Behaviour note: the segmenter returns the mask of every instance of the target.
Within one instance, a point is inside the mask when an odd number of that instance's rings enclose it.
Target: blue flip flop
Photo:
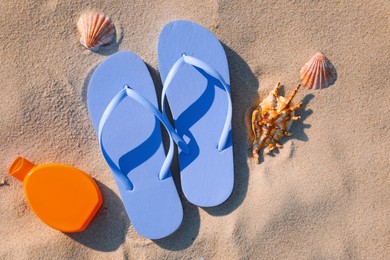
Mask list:
[[[193,204],[204,207],[209,207],[219,205],[229,197],[233,189],[234,175],[231,127],[232,107],[230,93],[229,72],[226,54],[219,40],[207,29],[192,22],[179,20],[171,22],[164,27],[160,34],[158,46],[158,54],[160,74],[164,85],[162,93],[161,102],[163,113],[165,115],[164,99],[167,98],[177,132],[188,144],[191,153],[187,154],[179,150],[180,175],[183,192],[187,199]]]
[[[119,52],[109,57],[96,68],[90,80],[88,88],[88,110],[99,139],[99,143],[104,157],[112,171],[125,208],[133,226],[138,233],[147,238],[158,239],[173,233],[181,224],[183,215],[182,206],[169,168],[173,155],[173,139],[183,150],[187,150],[184,142],[175,132],[170,124],[157,109],[157,99],[153,82],[145,64],[138,56],[131,52]],[[170,138],[170,145],[167,156],[164,150],[160,126],[160,121],[166,129]]]

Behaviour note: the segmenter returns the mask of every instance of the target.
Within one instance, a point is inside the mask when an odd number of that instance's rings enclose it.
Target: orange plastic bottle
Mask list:
[[[44,222],[51,227],[64,232],[79,232],[85,229],[98,211],[102,204],[102,196],[98,187],[92,178],[81,170],[67,165],[59,164],[48,164],[37,166],[22,157],[18,157],[12,164],[9,169],[9,174],[23,182],[26,197],[29,204],[36,215]]]

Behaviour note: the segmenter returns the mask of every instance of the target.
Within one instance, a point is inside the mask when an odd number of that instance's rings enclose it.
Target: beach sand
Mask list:
[[[0,178],[8,177],[8,185],[0,186],[0,259],[290,259],[390,259],[390,146],[389,27],[390,6],[387,0],[359,1],[215,1],[84,1],[44,0],[0,1],[0,80],[2,84],[0,92]],[[233,105],[233,133],[235,176],[234,190],[228,201],[214,208],[199,208],[187,202],[179,187],[184,210],[183,224],[172,236],[156,241],[145,239],[136,233],[126,215],[111,173],[100,152],[97,139],[88,114],[86,95],[88,80],[92,70],[108,56],[120,50],[132,50],[146,62],[155,82],[157,93],[161,93],[161,83],[158,72],[157,49],[159,32],[165,24],[176,19],[192,20],[211,30],[222,41],[228,57]],[[86,231],[78,234],[65,234],[48,227],[37,218],[27,204],[21,183],[7,174],[8,167],[17,156],[23,156],[38,164],[56,162],[75,166],[90,174],[98,183],[104,197],[104,204]],[[334,64],[338,74],[337,83],[318,92],[301,88],[294,101],[305,103],[296,113],[303,117],[290,128],[295,135],[282,140],[284,147],[273,154],[261,156],[260,164],[254,164],[249,157],[247,117],[256,100],[263,99],[278,82],[282,82],[284,93],[289,94],[299,82],[299,69],[319,50]],[[94,54],[80,45],[76,24],[81,13],[90,10],[102,11],[111,17],[117,29],[116,41]],[[178,163],[176,158],[172,170],[179,186]]]

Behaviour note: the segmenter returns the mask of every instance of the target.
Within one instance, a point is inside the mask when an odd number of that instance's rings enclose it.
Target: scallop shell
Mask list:
[[[287,99],[283,96],[279,96],[280,83],[278,83],[274,90],[272,90],[266,98],[255,109],[252,114],[252,130],[254,135],[254,139],[252,145],[252,155],[257,164],[259,160],[259,151],[266,146],[271,151],[276,148],[280,148],[283,146],[277,142],[285,136],[291,136],[293,133],[288,132],[289,128],[294,120],[300,119],[300,116],[294,116],[294,111],[302,106],[302,102],[293,106],[289,105],[296,94],[300,86],[299,84]]]
[[[88,49],[94,51],[98,51],[100,46],[107,44],[111,42],[114,36],[115,32],[115,27],[107,16],[101,13],[93,13],[89,12],[82,15],[79,19],[77,24],[77,28],[81,36],[80,43]]]
[[[325,88],[335,83],[337,79],[337,73],[334,67],[330,61],[321,53],[317,53],[304,65],[300,71],[300,78],[303,84],[309,89],[320,89]]]

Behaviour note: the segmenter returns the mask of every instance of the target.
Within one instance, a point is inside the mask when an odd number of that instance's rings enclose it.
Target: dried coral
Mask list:
[[[259,161],[259,150],[267,146],[270,151],[276,148],[281,148],[282,146],[278,141],[282,139],[285,136],[291,136],[292,134],[288,131],[292,121],[300,119],[300,116],[294,116],[294,111],[302,106],[302,102],[293,106],[289,105],[296,94],[300,86],[299,84],[287,99],[283,96],[279,96],[280,83],[278,83],[274,90],[272,90],[269,94],[258,106],[252,113],[252,129],[254,136],[252,147],[252,155],[255,161]]]

